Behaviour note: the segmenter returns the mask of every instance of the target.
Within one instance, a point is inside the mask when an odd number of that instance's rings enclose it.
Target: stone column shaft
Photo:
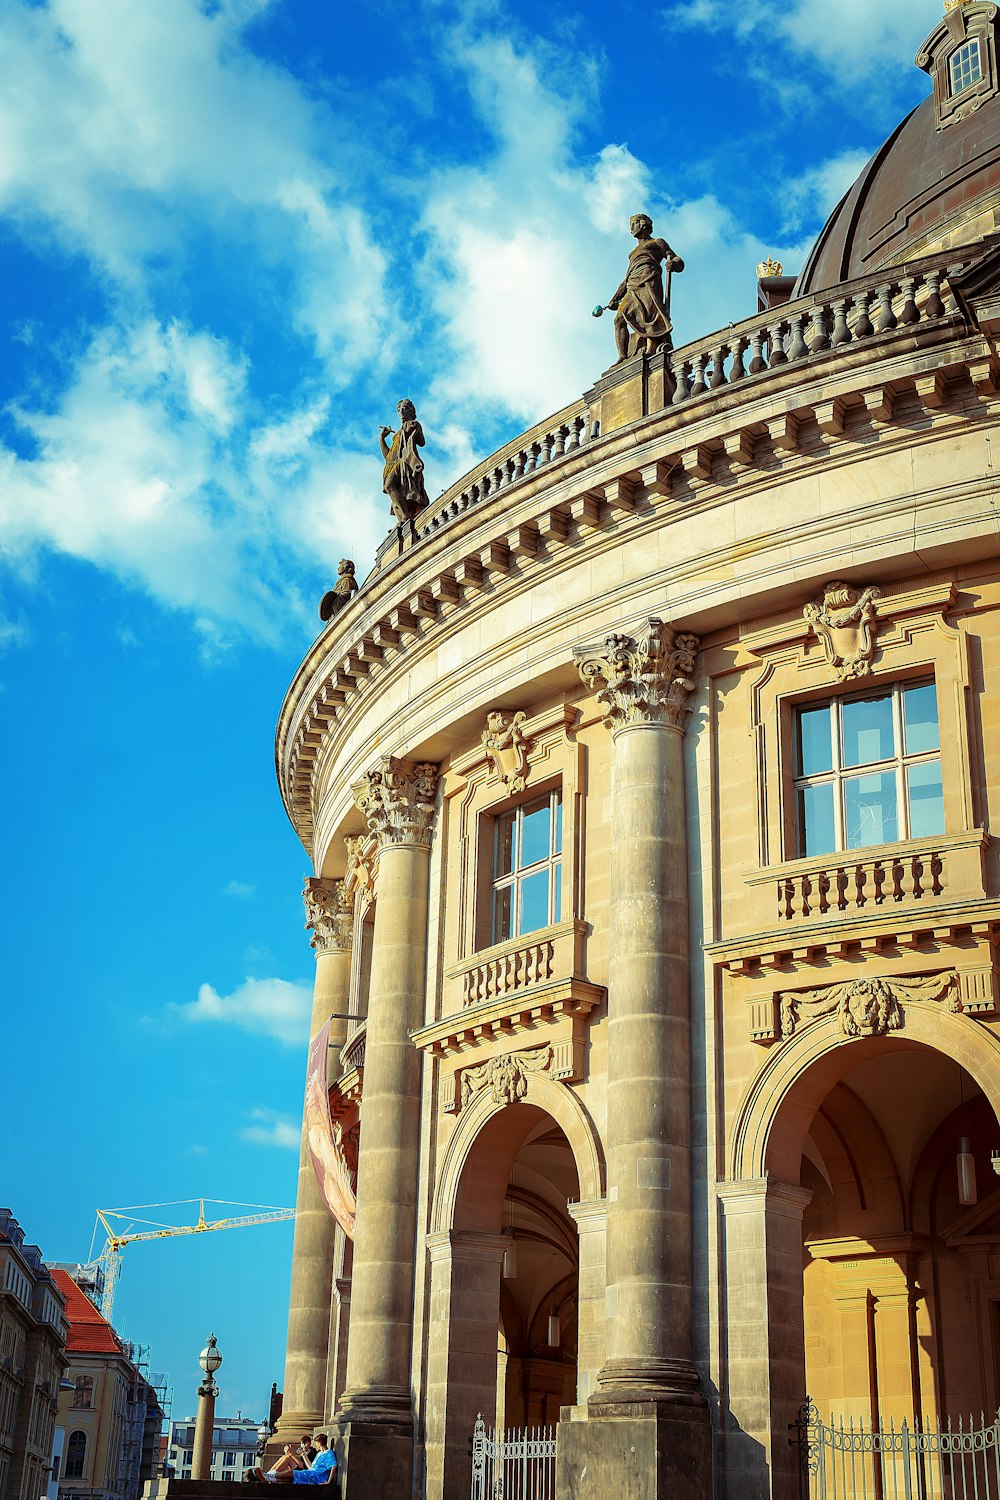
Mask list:
[[[218,1390],[213,1378],[209,1374],[198,1388],[198,1399],[192,1459],[192,1479],[196,1481],[208,1481],[211,1477],[215,1402]]]
[[[280,1454],[282,1444],[321,1424],[326,1406],[326,1384],[336,1222],[320,1193],[303,1122],[297,1190],[283,1412],[269,1447]],[[316,971],[309,1039],[314,1037],[331,1016],[330,1042],[338,1046],[346,1038],[347,1022],[341,1017],[348,1011],[351,963],[350,913],[344,903],[342,882],[311,878],[306,885],[307,926],[314,928],[312,942],[316,950]]]

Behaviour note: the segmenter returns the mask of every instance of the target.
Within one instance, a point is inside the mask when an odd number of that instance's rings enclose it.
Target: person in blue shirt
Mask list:
[[[259,1466],[252,1471],[251,1476],[254,1480],[261,1480],[272,1483],[325,1484],[331,1481],[337,1466],[335,1453],[328,1445],[328,1436],[324,1433],[318,1433],[312,1438],[317,1451],[315,1457],[307,1467],[293,1469],[287,1460],[290,1456],[290,1449],[286,1448],[287,1457],[281,1460],[266,1473]]]

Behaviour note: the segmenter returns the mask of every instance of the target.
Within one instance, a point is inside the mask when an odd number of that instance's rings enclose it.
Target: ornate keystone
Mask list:
[[[962,1011],[961,991],[954,971],[924,977],[862,979],[779,995],[782,1039],[790,1038],[802,1024],[836,1012],[844,1039],[885,1035],[904,1026],[903,1002],[920,1001],[944,1001],[948,1009],[955,1012]]]
[[[602,678],[605,685],[597,691],[597,697],[605,709],[605,723],[613,730],[640,724],[665,724],[683,732],[690,711],[695,665],[700,643],[696,635],[676,633],[658,619],[650,618],[638,636],[610,635],[603,644],[575,649],[574,654],[582,678],[591,689]]]
[[[376,835],[380,848],[395,845],[429,846],[436,807],[438,768],[432,764],[420,763],[384,756],[376,769],[368,773],[352,788],[356,805],[365,818],[368,826]]]
[[[350,949],[352,944],[353,904],[345,897],[345,881],[311,877],[305,879],[303,892],[306,914],[305,928],[313,932],[309,943],[318,953]]]
[[[462,1074],[462,1104],[467,1105],[476,1093],[487,1087],[491,1090],[494,1102],[499,1105],[509,1105],[522,1101],[526,1096],[528,1075],[548,1070],[554,1053],[550,1044],[534,1051],[503,1054],[492,1057],[485,1062],[464,1070]]]
[[[511,713],[496,710],[489,713],[482,737],[482,742],[493,769],[493,779],[501,781],[511,794],[525,790],[528,769],[527,748],[520,726],[525,722],[526,714],[522,711]]]
[[[881,597],[881,590],[875,585],[860,590],[849,584],[833,581],[825,586],[822,599],[805,605],[803,615],[811,630],[822,641],[826,657],[841,681],[870,675],[875,648],[877,629],[875,602]]]

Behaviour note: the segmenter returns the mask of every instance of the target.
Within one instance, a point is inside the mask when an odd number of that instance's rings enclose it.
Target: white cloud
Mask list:
[[[264,1108],[254,1108],[247,1117],[257,1123],[239,1129],[239,1135],[243,1140],[267,1146],[295,1150],[299,1150],[301,1137],[301,1125],[289,1117]]]
[[[236,899],[247,900],[254,896],[256,889],[254,885],[234,879],[228,882],[224,889],[223,894]]]
[[[257,979],[249,978],[229,995],[222,996],[208,983],[201,984],[196,1001],[168,1007],[172,1013],[190,1024],[212,1023],[236,1027],[249,1033],[271,1037],[288,1046],[298,1046],[307,1041],[312,1001],[312,987],[304,982],[295,983],[277,978]]]
[[[786,230],[793,232],[799,231],[803,226],[825,221],[859,175],[869,159],[869,153],[862,150],[850,150],[813,167],[798,177],[784,180],[780,185],[779,194]]]
[[[896,67],[909,65],[921,42],[941,18],[941,0],[839,0],[835,10],[817,0],[747,0],[735,7],[730,0],[674,0],[662,14],[669,24],[706,27],[714,31],[728,31],[744,37],[755,31],[785,41],[795,52],[834,74],[840,82],[890,74]],[[776,74],[780,66],[774,58],[769,73]]]

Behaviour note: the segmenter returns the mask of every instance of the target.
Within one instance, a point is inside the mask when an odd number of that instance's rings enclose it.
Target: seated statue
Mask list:
[[[399,525],[414,518],[429,503],[423,480],[424,464],[417,450],[425,443],[421,425],[417,419],[414,404],[405,397],[396,405],[401,424],[397,432],[386,426],[380,428],[380,446],[385,461],[383,475],[383,491],[389,496],[394,517]],[[391,445],[385,440],[391,435]]]
[[[672,348],[670,310],[670,274],[684,270],[684,261],[675,254],[666,241],[652,236],[652,221],[646,214],[636,214],[630,220],[630,230],[637,243],[630,253],[626,276],[606,306],[615,312],[614,328],[619,363],[641,352],[652,353],[659,348]]]

